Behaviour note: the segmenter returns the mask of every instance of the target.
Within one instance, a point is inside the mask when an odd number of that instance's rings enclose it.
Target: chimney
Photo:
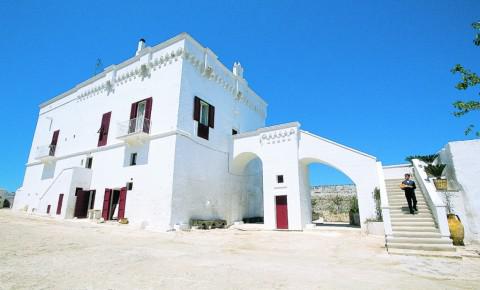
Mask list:
[[[242,78],[243,78],[243,71],[244,71],[242,66],[241,66],[240,62],[235,62],[233,66],[233,70],[232,70],[234,75],[239,77]]]
[[[138,43],[137,52],[136,50],[136,55],[138,55],[142,49],[143,50],[145,47],[145,40],[142,38],[141,38]]]

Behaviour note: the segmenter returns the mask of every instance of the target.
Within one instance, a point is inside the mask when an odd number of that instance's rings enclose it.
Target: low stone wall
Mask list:
[[[311,193],[312,197],[312,219],[316,220],[322,217],[325,222],[349,222],[349,212],[352,198],[356,195],[356,189],[355,185],[326,185],[324,186],[318,186],[312,187]]]

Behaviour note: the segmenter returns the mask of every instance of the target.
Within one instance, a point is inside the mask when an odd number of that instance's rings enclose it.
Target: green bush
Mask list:
[[[357,196],[353,196],[351,199],[350,206],[350,211],[348,212],[353,213],[359,213],[358,200]]]
[[[425,168],[425,172],[428,174],[437,178],[441,178],[445,167],[446,167],[446,164],[440,164],[432,165],[434,164],[430,164]]]

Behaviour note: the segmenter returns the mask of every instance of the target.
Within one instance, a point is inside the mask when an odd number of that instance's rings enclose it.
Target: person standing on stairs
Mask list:
[[[407,172],[405,175],[405,180],[403,181],[402,182],[400,186],[402,190],[404,190],[408,205],[410,213],[410,214],[414,214],[416,210],[417,211],[418,211],[417,206],[417,201],[415,193],[416,185],[414,181],[410,179],[411,175]]]

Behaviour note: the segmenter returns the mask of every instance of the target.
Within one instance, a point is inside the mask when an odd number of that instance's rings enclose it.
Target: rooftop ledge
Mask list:
[[[198,49],[203,50],[214,56],[215,60],[219,63],[222,69],[229,75],[233,78],[237,78],[232,71],[227,68],[209,48],[205,47],[199,42],[186,32],[183,32],[163,42],[152,47],[145,47],[144,49],[140,50],[138,54],[130,58],[119,64],[115,65],[111,65],[105,68],[104,71],[98,74],[93,77],[82,82],[78,84],[74,87],[63,93],[55,97],[40,104],[39,107],[41,109],[77,91],[81,88],[86,86],[106,76],[109,72],[123,68],[137,61],[146,54],[155,52],[162,49],[166,48],[180,41],[187,39],[195,45]],[[266,106],[268,104],[259,96],[247,85],[248,89],[256,96],[262,104]]]

